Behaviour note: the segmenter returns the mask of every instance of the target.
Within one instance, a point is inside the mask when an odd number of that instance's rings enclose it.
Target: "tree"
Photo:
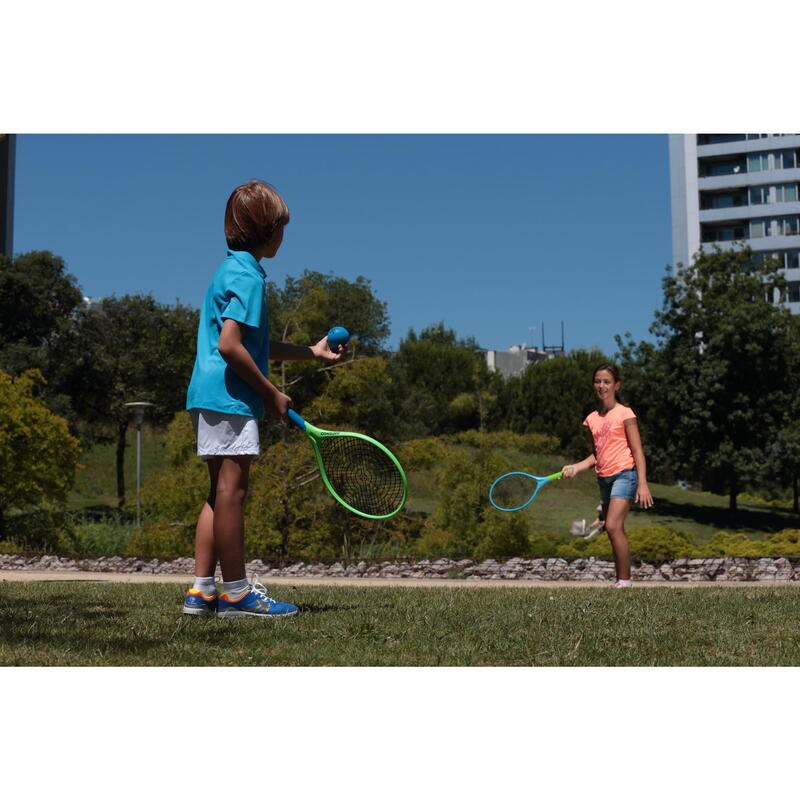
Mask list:
[[[67,418],[74,424],[69,398],[62,390],[59,378],[76,313],[83,303],[83,297],[74,276],[67,273],[63,259],[46,251],[34,251],[12,258],[0,254],[0,368],[15,376],[31,368],[39,369],[48,381],[39,388],[40,396],[50,409]],[[71,354],[66,358],[67,364],[76,354]]]
[[[474,339],[458,339],[456,333],[441,322],[424,328],[418,335],[412,328],[402,341],[391,363],[398,418],[406,428],[405,435],[411,437],[447,433],[478,426],[482,410],[481,403],[490,404],[496,379],[488,370],[480,347]],[[475,402],[466,402],[462,395],[469,395]]]
[[[726,252],[716,248],[713,253],[699,252],[691,264],[665,276],[663,305],[650,329],[657,339],[656,346],[619,341],[623,364],[631,367],[636,375],[637,413],[645,414],[648,433],[646,447],[674,473],[701,481],[705,488],[729,494],[731,515],[735,516],[737,495],[747,482],[756,481],[770,463],[772,447],[784,425],[785,410],[791,406],[794,391],[791,385],[794,329],[789,311],[771,301],[784,295],[787,286],[776,260],[755,258],[749,247]]]
[[[520,433],[547,433],[558,437],[563,452],[573,459],[590,452],[590,442],[581,424],[586,415],[594,409],[596,402],[592,388],[593,369],[608,359],[599,351],[576,350],[564,357],[558,357],[529,365],[520,375],[509,378],[502,386],[492,424],[494,428],[505,428]]]
[[[78,441],[70,435],[66,421],[53,414],[35,395],[35,387],[43,382],[42,374],[32,369],[15,378],[0,370],[0,541],[5,538],[9,512],[20,512],[43,506],[49,508],[63,506],[74,477],[79,449]]]
[[[124,404],[133,401],[148,401],[154,404],[148,416],[156,424],[164,424],[185,407],[186,393],[195,358],[198,312],[177,302],[172,306],[159,303],[151,296],[127,295],[120,298],[105,298],[95,307],[80,312],[75,335],[83,343],[83,355],[65,378],[64,385],[69,388],[77,412],[97,429],[102,426],[115,428],[117,444],[116,461],[118,502],[121,509],[125,501],[124,450],[131,414]]]
[[[271,282],[267,286],[270,315],[270,337],[274,340],[306,345],[314,343],[324,336],[332,326],[338,324],[344,326],[351,334],[351,350],[354,355],[374,356],[381,354],[384,343],[389,334],[389,322],[385,303],[375,297],[369,280],[360,276],[352,281],[329,274],[306,270],[300,278],[287,277],[282,288]],[[297,406],[302,408],[322,391],[326,378],[318,364],[307,361],[282,362],[271,378],[278,386],[291,395]]]

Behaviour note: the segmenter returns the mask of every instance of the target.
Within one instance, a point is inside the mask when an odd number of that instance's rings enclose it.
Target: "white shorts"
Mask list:
[[[257,421],[253,417],[242,415],[228,414],[202,409],[192,409],[190,413],[197,439],[197,454],[204,462],[215,457],[248,455],[257,456],[260,452],[259,434]]]

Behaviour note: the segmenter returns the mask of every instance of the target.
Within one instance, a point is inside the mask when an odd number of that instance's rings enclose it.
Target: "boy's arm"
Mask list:
[[[277,389],[264,375],[258,367],[242,342],[242,331],[239,323],[231,319],[225,319],[219,336],[218,350],[221,356],[236,374],[258,392],[265,402],[265,409],[270,416],[276,416],[286,420],[287,412],[292,403],[291,398]]]
[[[647,508],[653,505],[653,500],[647,483],[646,472],[646,463],[637,422],[635,418],[624,420],[625,431],[631,451],[633,456],[638,478],[638,486],[636,496],[636,500],[642,507]]]
[[[312,346],[296,345],[280,341],[270,341],[270,359],[278,361],[289,360],[308,360],[317,359],[333,363],[341,359],[348,350],[347,346],[340,346],[338,352],[333,352],[328,348],[327,336]]]

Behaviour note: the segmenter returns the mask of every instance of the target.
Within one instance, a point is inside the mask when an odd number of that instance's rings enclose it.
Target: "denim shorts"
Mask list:
[[[600,491],[600,500],[603,505],[607,505],[611,498],[620,498],[633,501],[635,499],[638,486],[638,474],[635,468],[630,468],[610,476],[604,477],[597,477],[597,481]]]

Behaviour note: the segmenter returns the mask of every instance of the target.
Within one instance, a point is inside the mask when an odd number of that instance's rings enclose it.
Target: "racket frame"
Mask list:
[[[394,516],[403,509],[407,500],[408,490],[407,478],[403,469],[396,457],[383,444],[368,436],[356,432],[330,431],[318,428],[305,420],[292,409],[288,409],[287,415],[291,423],[304,432],[311,444],[319,470],[320,475],[326,487],[335,500],[351,512],[365,518],[375,520],[387,519]],[[401,477],[403,489],[402,499],[396,509],[387,514],[381,515],[372,515],[358,509],[346,502],[336,491],[330,482],[327,475],[318,443],[318,439],[344,436],[361,439],[380,449],[392,461]]]
[[[524,472],[510,472],[500,476],[493,482],[489,490],[489,499],[491,504],[498,510],[506,512],[513,512],[522,510],[528,506],[536,496],[541,488],[548,482],[561,478],[563,474],[561,471],[544,477],[535,476]],[[522,476],[536,482],[536,486],[531,495],[525,503],[517,507],[509,508],[498,505],[493,498],[493,492],[498,483],[504,479],[516,475]]]

